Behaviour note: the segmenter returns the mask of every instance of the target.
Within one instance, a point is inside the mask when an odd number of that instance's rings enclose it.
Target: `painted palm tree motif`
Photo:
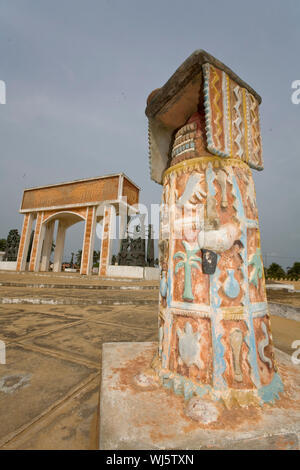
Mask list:
[[[184,246],[186,253],[179,251],[174,255],[174,259],[182,259],[177,264],[175,270],[175,274],[177,274],[180,268],[184,267],[184,286],[183,299],[189,301],[193,301],[194,299],[192,288],[192,268],[200,269],[200,265],[198,263],[202,261],[200,257],[196,256],[197,252],[199,252],[199,246],[195,249],[191,249],[190,245],[185,241],[183,239],[182,243]]]

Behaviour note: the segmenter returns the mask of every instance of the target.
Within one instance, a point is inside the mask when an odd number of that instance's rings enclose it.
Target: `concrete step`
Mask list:
[[[45,289],[76,289],[83,290],[87,289],[92,290],[127,290],[131,291],[146,290],[158,290],[159,286],[158,285],[122,285],[114,284],[108,285],[80,284],[56,284],[33,283],[11,282],[0,282],[0,287],[13,287],[22,288]]]
[[[31,296],[24,297],[18,296],[20,297],[0,297],[0,304],[21,304],[44,305],[80,305],[84,306],[91,305],[113,305],[117,306],[124,305],[151,305],[158,306],[158,299],[133,299],[131,300],[122,298],[118,298],[90,299],[86,299],[63,297],[42,297],[29,297]]]
[[[37,286],[29,283],[20,284],[15,283],[14,285],[5,286],[5,285],[0,286],[0,304],[33,304],[56,305],[139,305],[158,304],[158,289],[151,286],[137,286],[107,286],[87,285],[83,286],[73,285],[41,285]],[[131,287],[138,287],[133,289]]]

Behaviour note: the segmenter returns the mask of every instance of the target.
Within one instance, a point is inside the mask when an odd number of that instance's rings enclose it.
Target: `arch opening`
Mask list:
[[[75,256],[75,244],[71,242],[75,233],[75,238],[79,241],[82,230],[82,223],[80,228],[76,226],[86,220],[82,215],[72,211],[60,211],[51,215],[44,220],[43,225],[44,234],[41,255],[40,266],[39,271],[47,271],[60,272],[65,269],[75,271],[80,268],[80,263],[77,267]],[[68,259],[70,254],[74,253],[73,258]],[[73,226],[76,225],[75,232]],[[83,235],[81,238],[81,245],[82,243]],[[71,244],[71,251],[67,246],[69,247]]]

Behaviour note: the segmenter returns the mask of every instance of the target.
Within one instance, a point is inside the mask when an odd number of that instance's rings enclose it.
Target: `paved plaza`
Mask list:
[[[0,365],[0,449],[98,449],[98,437],[99,397],[101,374],[101,358],[102,344],[112,342],[142,342],[157,341],[158,283],[132,280],[117,281],[111,280],[101,280],[96,276],[82,278],[78,275],[56,274],[22,274],[1,272],[0,277],[0,339],[6,344],[6,365]],[[272,316],[272,328],[275,346],[288,354],[292,352],[291,343],[300,337],[300,322]],[[271,297],[278,292],[268,292]]]

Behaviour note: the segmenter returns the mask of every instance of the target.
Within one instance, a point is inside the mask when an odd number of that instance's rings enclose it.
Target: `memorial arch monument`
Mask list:
[[[17,260],[17,271],[23,271],[27,269],[32,272],[48,271],[54,232],[54,225],[57,220],[58,225],[54,255],[53,272],[60,272],[61,268],[66,231],[69,227],[83,220],[85,224],[82,251],[81,268],[80,273],[84,275],[91,274],[92,268],[96,229],[96,224],[102,221],[101,253],[99,264],[99,276],[106,276],[111,257],[112,232],[114,228],[115,215],[120,217],[120,231],[125,231],[128,213],[135,212],[134,206],[139,203],[139,194],[140,188],[122,173],[33,188],[24,190],[20,213],[24,215],[23,225]],[[30,242],[30,237],[35,220],[35,228],[29,262],[27,265],[27,260]]]

